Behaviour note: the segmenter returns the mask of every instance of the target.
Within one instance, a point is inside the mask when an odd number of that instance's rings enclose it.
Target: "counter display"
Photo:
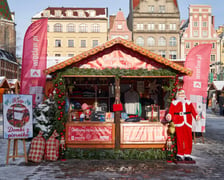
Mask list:
[[[167,138],[167,131],[168,127],[159,122],[146,122],[130,123],[124,122],[119,126],[121,126],[120,131],[121,129],[121,140],[120,144],[121,148],[161,148],[165,146]]]

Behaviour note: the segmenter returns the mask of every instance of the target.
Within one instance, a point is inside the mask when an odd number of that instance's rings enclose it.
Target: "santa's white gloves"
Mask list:
[[[198,114],[196,117],[197,122],[199,119],[200,121],[200,116]]]
[[[172,118],[171,114],[167,114],[166,116],[166,120],[169,122],[170,122]]]

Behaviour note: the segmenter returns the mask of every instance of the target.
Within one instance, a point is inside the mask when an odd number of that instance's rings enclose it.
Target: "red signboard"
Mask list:
[[[166,143],[167,135],[167,127],[160,123],[156,123],[154,122],[152,123],[135,123],[137,124],[131,123],[122,123],[121,126],[121,144],[141,144]]]
[[[101,144],[104,143],[112,143],[114,139],[114,132],[113,124],[107,123],[103,124],[103,123],[92,124],[92,123],[87,124],[83,123],[70,123],[67,127],[66,131],[67,135],[67,143],[81,144],[90,143],[97,143],[97,142]]]

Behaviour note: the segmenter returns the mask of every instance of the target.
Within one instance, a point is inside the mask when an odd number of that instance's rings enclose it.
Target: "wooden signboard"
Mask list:
[[[80,148],[114,148],[115,146],[115,127],[114,123],[98,122],[70,122],[66,123],[66,145],[67,147]]]
[[[159,122],[143,122],[133,123],[123,122],[125,123],[121,123],[121,148],[161,148],[165,146],[167,138],[167,126],[162,124]]]

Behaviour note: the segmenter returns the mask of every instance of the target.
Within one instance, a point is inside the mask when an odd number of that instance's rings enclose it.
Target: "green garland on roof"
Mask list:
[[[75,67],[67,69],[61,73],[63,74],[61,75],[115,75],[117,79],[123,76],[161,76],[176,76],[176,73],[166,69],[149,70],[145,69],[129,69],[111,68],[112,69],[107,68],[102,70],[97,69],[93,69],[81,68],[80,68]]]

